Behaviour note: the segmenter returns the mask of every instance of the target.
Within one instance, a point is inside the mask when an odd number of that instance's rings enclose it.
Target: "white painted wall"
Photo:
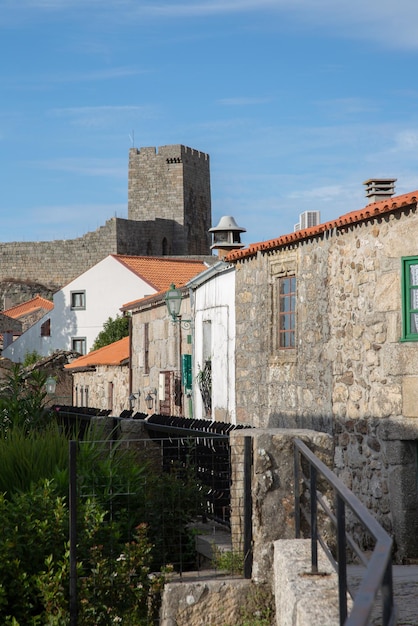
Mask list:
[[[25,355],[29,352],[35,351],[43,356],[47,356],[56,350],[70,350],[72,345],[72,337],[86,337],[86,351],[89,352],[95,339],[103,327],[103,323],[110,317],[115,318],[120,312],[120,307],[129,302],[155,293],[155,289],[120,262],[114,256],[108,256],[57,292],[53,298],[55,308],[42,318],[18,338],[7,348],[3,352],[3,356],[8,358],[15,362],[23,362]],[[85,310],[71,310],[71,295],[72,291],[85,291],[86,305]],[[51,337],[41,337],[41,324],[49,318],[51,319]]]
[[[211,323],[211,349],[212,377],[212,419],[236,424],[235,393],[235,273],[233,268],[215,275],[202,284],[196,287],[194,294],[194,316],[195,322],[194,335],[193,375],[194,417],[207,420],[199,388],[196,381],[199,371],[199,366],[203,367],[204,351],[204,334],[203,327],[206,321]]]

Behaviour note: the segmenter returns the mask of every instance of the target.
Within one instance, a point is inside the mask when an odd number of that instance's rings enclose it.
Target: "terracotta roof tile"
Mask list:
[[[14,319],[16,319],[40,309],[45,309],[48,311],[52,310],[54,306],[52,302],[38,295],[33,298],[23,303],[19,304],[4,311],[5,314]]]
[[[400,208],[412,205],[418,203],[418,190],[410,193],[398,196],[370,204],[360,210],[350,212],[339,217],[339,218],[306,229],[302,229],[267,241],[250,244],[247,248],[231,251],[223,260],[232,261],[250,257],[256,255],[258,251],[266,251],[276,249],[291,243],[296,242],[318,235],[336,228],[342,228],[348,225],[359,223],[366,220],[371,219],[379,215],[387,214]]]
[[[182,285],[199,273],[208,268],[203,261],[180,259],[175,259],[167,257],[148,257],[120,255],[111,255],[116,259],[123,264],[148,283],[157,291],[163,291],[168,289],[173,282],[177,285]]]
[[[90,366],[103,365],[122,365],[129,357],[130,348],[129,341],[129,336],[122,339],[97,350],[91,352],[76,359],[69,364],[65,365],[65,369],[73,369],[82,368]]]

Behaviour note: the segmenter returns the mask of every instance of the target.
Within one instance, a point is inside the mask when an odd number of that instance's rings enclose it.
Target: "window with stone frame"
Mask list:
[[[277,300],[277,313],[278,317],[277,332],[277,349],[284,349],[295,348],[296,324],[296,276],[283,276],[277,278],[277,288],[278,292],[276,296]]]
[[[402,258],[402,341],[418,341],[418,256],[413,257],[406,257]]]
[[[149,374],[150,369],[149,362],[149,347],[150,349],[149,340],[149,322],[145,322],[143,328],[143,356],[144,374]]]

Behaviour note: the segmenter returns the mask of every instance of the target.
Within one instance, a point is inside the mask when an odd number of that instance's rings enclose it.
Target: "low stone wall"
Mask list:
[[[311,574],[311,556],[309,539],[297,539],[292,540],[280,540],[274,543],[274,572],[275,588],[276,622],[277,626],[310,626],[314,625],[329,626],[339,626],[338,577],[321,549],[318,554],[318,574]]]
[[[192,580],[183,577],[181,581],[175,581],[167,583],[164,588],[163,601],[160,613],[160,626],[200,626],[204,624],[208,626],[235,626],[239,623],[237,615],[246,613],[245,606],[251,595],[251,590],[254,586],[251,581],[240,578],[212,578]]]
[[[279,539],[293,539],[295,535],[294,496],[294,438],[299,437],[328,467],[332,468],[334,451],[333,438],[325,433],[306,430],[268,429],[248,429],[230,431],[232,474],[231,501],[231,531],[234,550],[243,549],[242,539],[244,530],[244,489],[242,465],[243,461],[244,437],[250,437],[252,441],[253,466],[251,479],[253,556],[252,579],[258,583],[271,583],[273,570],[273,542]]]
[[[396,562],[401,563],[409,559],[418,558],[418,504],[416,479],[418,458],[417,453],[418,448],[417,439],[418,435],[417,420],[413,418],[370,419],[364,420],[337,420],[335,427],[335,472],[344,483],[363,503],[382,526],[395,539],[394,556]],[[347,522],[360,544],[367,546],[367,539],[356,525],[353,519],[348,518]]]

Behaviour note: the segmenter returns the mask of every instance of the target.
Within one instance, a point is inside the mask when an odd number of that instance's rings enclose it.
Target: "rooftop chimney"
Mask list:
[[[391,198],[395,192],[395,183],[397,179],[393,178],[371,179],[364,182],[366,189],[366,196],[369,200],[369,204],[372,203]]]
[[[246,232],[245,228],[240,227],[232,216],[222,216],[217,226],[209,229],[209,232],[213,233],[213,244],[210,249],[218,249],[218,257],[222,258],[229,252],[234,249],[240,249],[245,245],[241,243],[240,234],[242,232]]]

